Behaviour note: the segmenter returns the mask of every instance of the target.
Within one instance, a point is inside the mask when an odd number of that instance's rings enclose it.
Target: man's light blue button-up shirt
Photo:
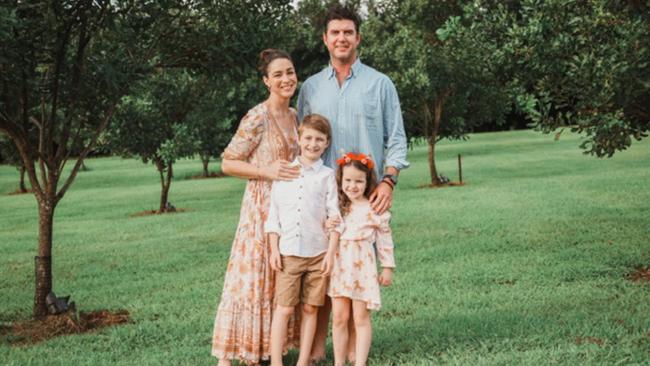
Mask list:
[[[406,159],[407,147],[400,104],[395,86],[387,76],[364,64],[358,58],[351,68],[351,73],[340,87],[335,71],[331,65],[306,80],[300,90],[297,107],[300,121],[307,114],[316,113],[322,115],[328,119],[332,127],[332,138],[331,145],[322,157],[326,166],[335,168],[335,161],[341,154],[341,149],[345,152],[359,152],[371,155],[376,164],[377,179],[382,179],[384,166],[392,166],[400,170],[410,166]]]

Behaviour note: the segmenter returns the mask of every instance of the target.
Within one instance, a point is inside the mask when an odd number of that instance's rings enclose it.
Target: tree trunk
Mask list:
[[[428,161],[430,173],[431,184],[434,186],[440,185],[440,182],[435,162],[435,146],[438,139],[438,135],[441,119],[443,106],[446,98],[443,92],[443,95],[437,98],[435,102],[434,107],[433,126],[430,134],[428,138]]]
[[[209,175],[208,168],[209,161],[209,157],[202,157],[203,171],[203,175],[206,179]]]
[[[26,169],[24,165],[21,165],[19,169],[19,177],[20,175],[19,182],[19,188],[20,192],[25,193],[28,191],[25,184],[25,177]]]
[[[51,257],[52,249],[53,220],[56,203],[49,197],[39,202],[39,241],[38,256],[35,257],[35,291],[33,312],[34,318],[44,318],[47,314],[46,297],[52,290],[52,261]]]
[[[171,180],[173,176],[172,164],[170,161],[166,164],[162,161],[158,161],[156,164],[158,169],[161,181],[161,192],[159,209],[159,213],[167,212],[168,195],[171,183]]]

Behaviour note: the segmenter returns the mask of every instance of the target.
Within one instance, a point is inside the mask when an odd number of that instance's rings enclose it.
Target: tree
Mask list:
[[[187,120],[187,116],[196,105],[200,95],[195,78],[185,71],[172,69],[162,71],[141,82],[135,87],[132,95],[125,97],[112,127],[109,132],[112,150],[125,156],[137,156],[145,163],[152,162],[159,173],[161,190],[158,214],[170,211],[168,203],[169,191],[173,176],[173,165],[177,159],[193,156],[198,148],[198,137]]]
[[[218,158],[226,147],[230,139],[231,135],[230,131],[236,120],[230,105],[228,95],[223,95],[227,90],[219,87],[222,85],[229,85],[227,80],[208,80],[199,81],[202,85],[200,94],[201,96],[196,105],[186,116],[186,120],[193,130],[197,137],[197,151],[203,166],[203,176],[208,178],[209,174],[208,166],[211,158]]]
[[[371,9],[369,19],[362,29],[363,43],[362,55],[369,63],[390,76],[398,89],[405,117],[405,127],[410,139],[424,137],[429,145],[428,159],[431,185],[442,184],[435,162],[435,144],[443,138],[454,139],[466,138],[466,134],[482,123],[502,120],[509,107],[507,95],[497,75],[497,64],[492,54],[493,50],[481,35],[459,32],[462,9],[456,2],[438,2],[419,0],[408,0],[384,3]]]
[[[489,2],[477,2],[475,7],[467,7],[466,18],[473,28],[463,30],[476,34],[490,34],[489,40],[506,61],[505,66],[517,104],[529,117],[536,128],[547,133],[568,128],[585,136],[580,146],[588,154],[611,157],[615,152],[629,147],[634,139],[639,140],[646,136],[650,128],[650,33],[650,5],[639,1],[615,2],[600,0],[587,2],[554,0],[523,0],[515,4],[494,6]]]
[[[38,205],[39,217],[39,237],[38,254],[35,258],[35,289],[33,313],[35,317],[44,317],[47,313],[45,298],[52,289],[51,255],[53,226],[55,209],[75,179],[84,159],[109,124],[123,96],[128,94],[132,82],[149,72],[153,63],[174,58],[168,57],[165,51],[183,49],[170,46],[188,20],[189,2],[180,3],[173,1],[137,2],[122,0],[101,1],[79,0],[64,2],[55,1],[3,2],[0,6],[0,68],[0,130],[11,138],[20,154]],[[71,159],[71,149],[83,145],[77,158]],[[75,162],[68,172],[63,171],[69,159]]]

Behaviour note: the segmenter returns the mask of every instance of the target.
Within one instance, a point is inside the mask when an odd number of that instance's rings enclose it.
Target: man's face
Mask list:
[[[328,23],[326,32],[323,35],[323,40],[329,52],[331,58],[340,62],[350,64],[354,62],[356,58],[356,50],[360,42],[360,35],[356,31],[354,22],[351,20],[344,19],[342,20],[332,20]]]

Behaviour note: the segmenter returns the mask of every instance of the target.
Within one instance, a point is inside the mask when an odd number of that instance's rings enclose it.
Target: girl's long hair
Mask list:
[[[351,202],[347,196],[343,191],[342,186],[343,168],[351,165],[365,173],[366,177],[366,187],[364,191],[364,197],[369,198],[371,194],[377,186],[376,175],[373,169],[369,168],[361,162],[357,160],[352,160],[348,163],[342,164],[337,167],[336,178],[338,187],[339,201],[339,207],[342,216],[346,216],[350,211]]]

